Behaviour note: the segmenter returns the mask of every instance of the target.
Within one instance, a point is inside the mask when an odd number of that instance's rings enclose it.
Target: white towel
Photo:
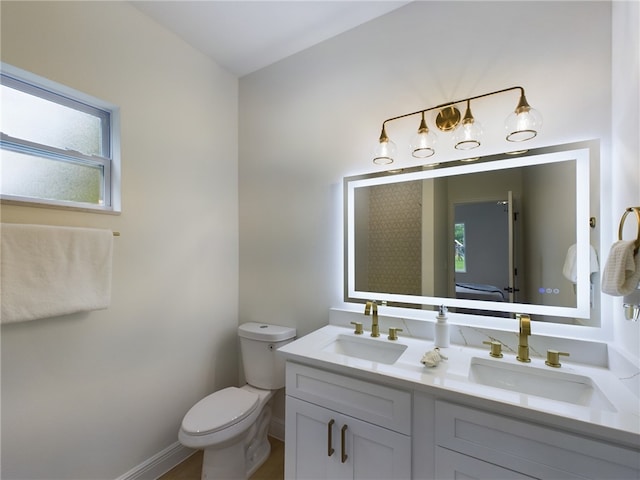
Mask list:
[[[110,305],[113,234],[110,230],[2,223],[1,228],[0,259],[0,294],[1,310],[0,323],[19,322],[62,315],[82,311],[104,309]]]
[[[622,296],[630,294],[637,287],[640,280],[640,255],[634,256],[634,251],[635,245],[634,241],[627,241],[621,240],[614,243],[612,247],[603,272],[602,283],[602,291],[607,294],[614,296]]]
[[[575,284],[577,281],[577,268],[576,245],[572,244],[568,249],[563,268],[563,275],[570,281]],[[599,271],[599,263],[597,254],[593,246],[590,246],[590,274]]]

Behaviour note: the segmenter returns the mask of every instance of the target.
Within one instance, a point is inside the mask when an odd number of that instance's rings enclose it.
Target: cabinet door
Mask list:
[[[313,480],[350,478],[349,472],[340,462],[340,433],[337,425],[340,415],[330,410],[287,396],[286,401],[285,434],[285,480]]]
[[[498,479],[521,480],[530,480],[535,478],[486,462],[440,447],[436,447],[436,479],[441,480],[494,480]]]
[[[352,478],[356,480],[409,480],[411,476],[411,438],[407,436],[349,417],[342,417],[340,428],[347,427],[345,438],[346,443],[345,447],[347,456],[346,464],[353,470]]]
[[[411,441],[409,437],[295,398],[286,396],[285,480],[307,479],[312,480],[329,479],[333,480],[346,479],[377,480],[409,480],[411,476]]]

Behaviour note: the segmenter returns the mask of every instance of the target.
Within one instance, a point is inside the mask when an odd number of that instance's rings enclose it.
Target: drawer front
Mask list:
[[[386,428],[407,435],[411,434],[411,393],[318,369],[298,364],[287,362],[286,371],[286,394]]]
[[[600,480],[609,479],[638,478],[640,472],[638,468],[639,451],[622,447],[575,434],[568,433],[491,413],[442,401],[436,401],[436,443],[441,446],[498,465],[539,478],[588,478]]]
[[[535,478],[476,459],[441,447],[437,447],[435,457],[435,478],[439,480],[455,480],[459,479],[478,480],[494,480],[498,479],[521,480],[535,480]]]

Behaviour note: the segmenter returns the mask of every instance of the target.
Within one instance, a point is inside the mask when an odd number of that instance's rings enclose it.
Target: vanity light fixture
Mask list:
[[[384,165],[392,163],[397,149],[395,143],[389,139],[386,133],[384,122],[378,144],[375,150],[373,162],[380,165]]]
[[[374,154],[373,163],[381,165],[392,164],[397,149],[395,144],[388,136],[386,132],[386,123],[414,115],[422,115],[418,130],[410,145],[412,156],[416,158],[426,158],[435,154],[435,145],[438,137],[429,128],[425,120],[425,113],[434,110],[439,111],[435,121],[436,127],[443,132],[454,131],[455,148],[459,150],[469,150],[480,146],[483,132],[481,125],[472,115],[470,106],[472,101],[481,98],[514,90],[520,90],[519,101],[515,109],[508,117],[505,122],[506,140],[512,142],[526,141],[535,137],[542,124],[542,117],[538,111],[530,107],[526,98],[524,88],[517,86],[456,101],[386,119],[383,123],[381,133]],[[466,102],[465,116],[461,117],[460,110],[455,105]]]
[[[461,150],[470,150],[479,147],[483,131],[481,125],[476,121],[471,113],[469,100],[467,100],[467,104],[466,111],[461,124],[456,128],[454,136],[455,148]]]
[[[435,134],[429,130],[425,120],[424,112],[421,112],[421,122],[418,131],[411,144],[412,154],[415,158],[427,158],[436,153],[434,148],[437,138]]]

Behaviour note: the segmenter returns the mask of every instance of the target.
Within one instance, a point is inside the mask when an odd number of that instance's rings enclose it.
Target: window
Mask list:
[[[466,272],[465,240],[465,223],[456,223],[454,226],[454,236],[455,258],[454,265],[455,263],[455,272],[460,272],[462,273]]]
[[[2,63],[2,71],[0,75],[0,174],[0,195],[3,201],[32,203],[113,212],[118,212],[120,208],[119,193],[119,169],[118,112],[115,107],[104,102]]]

